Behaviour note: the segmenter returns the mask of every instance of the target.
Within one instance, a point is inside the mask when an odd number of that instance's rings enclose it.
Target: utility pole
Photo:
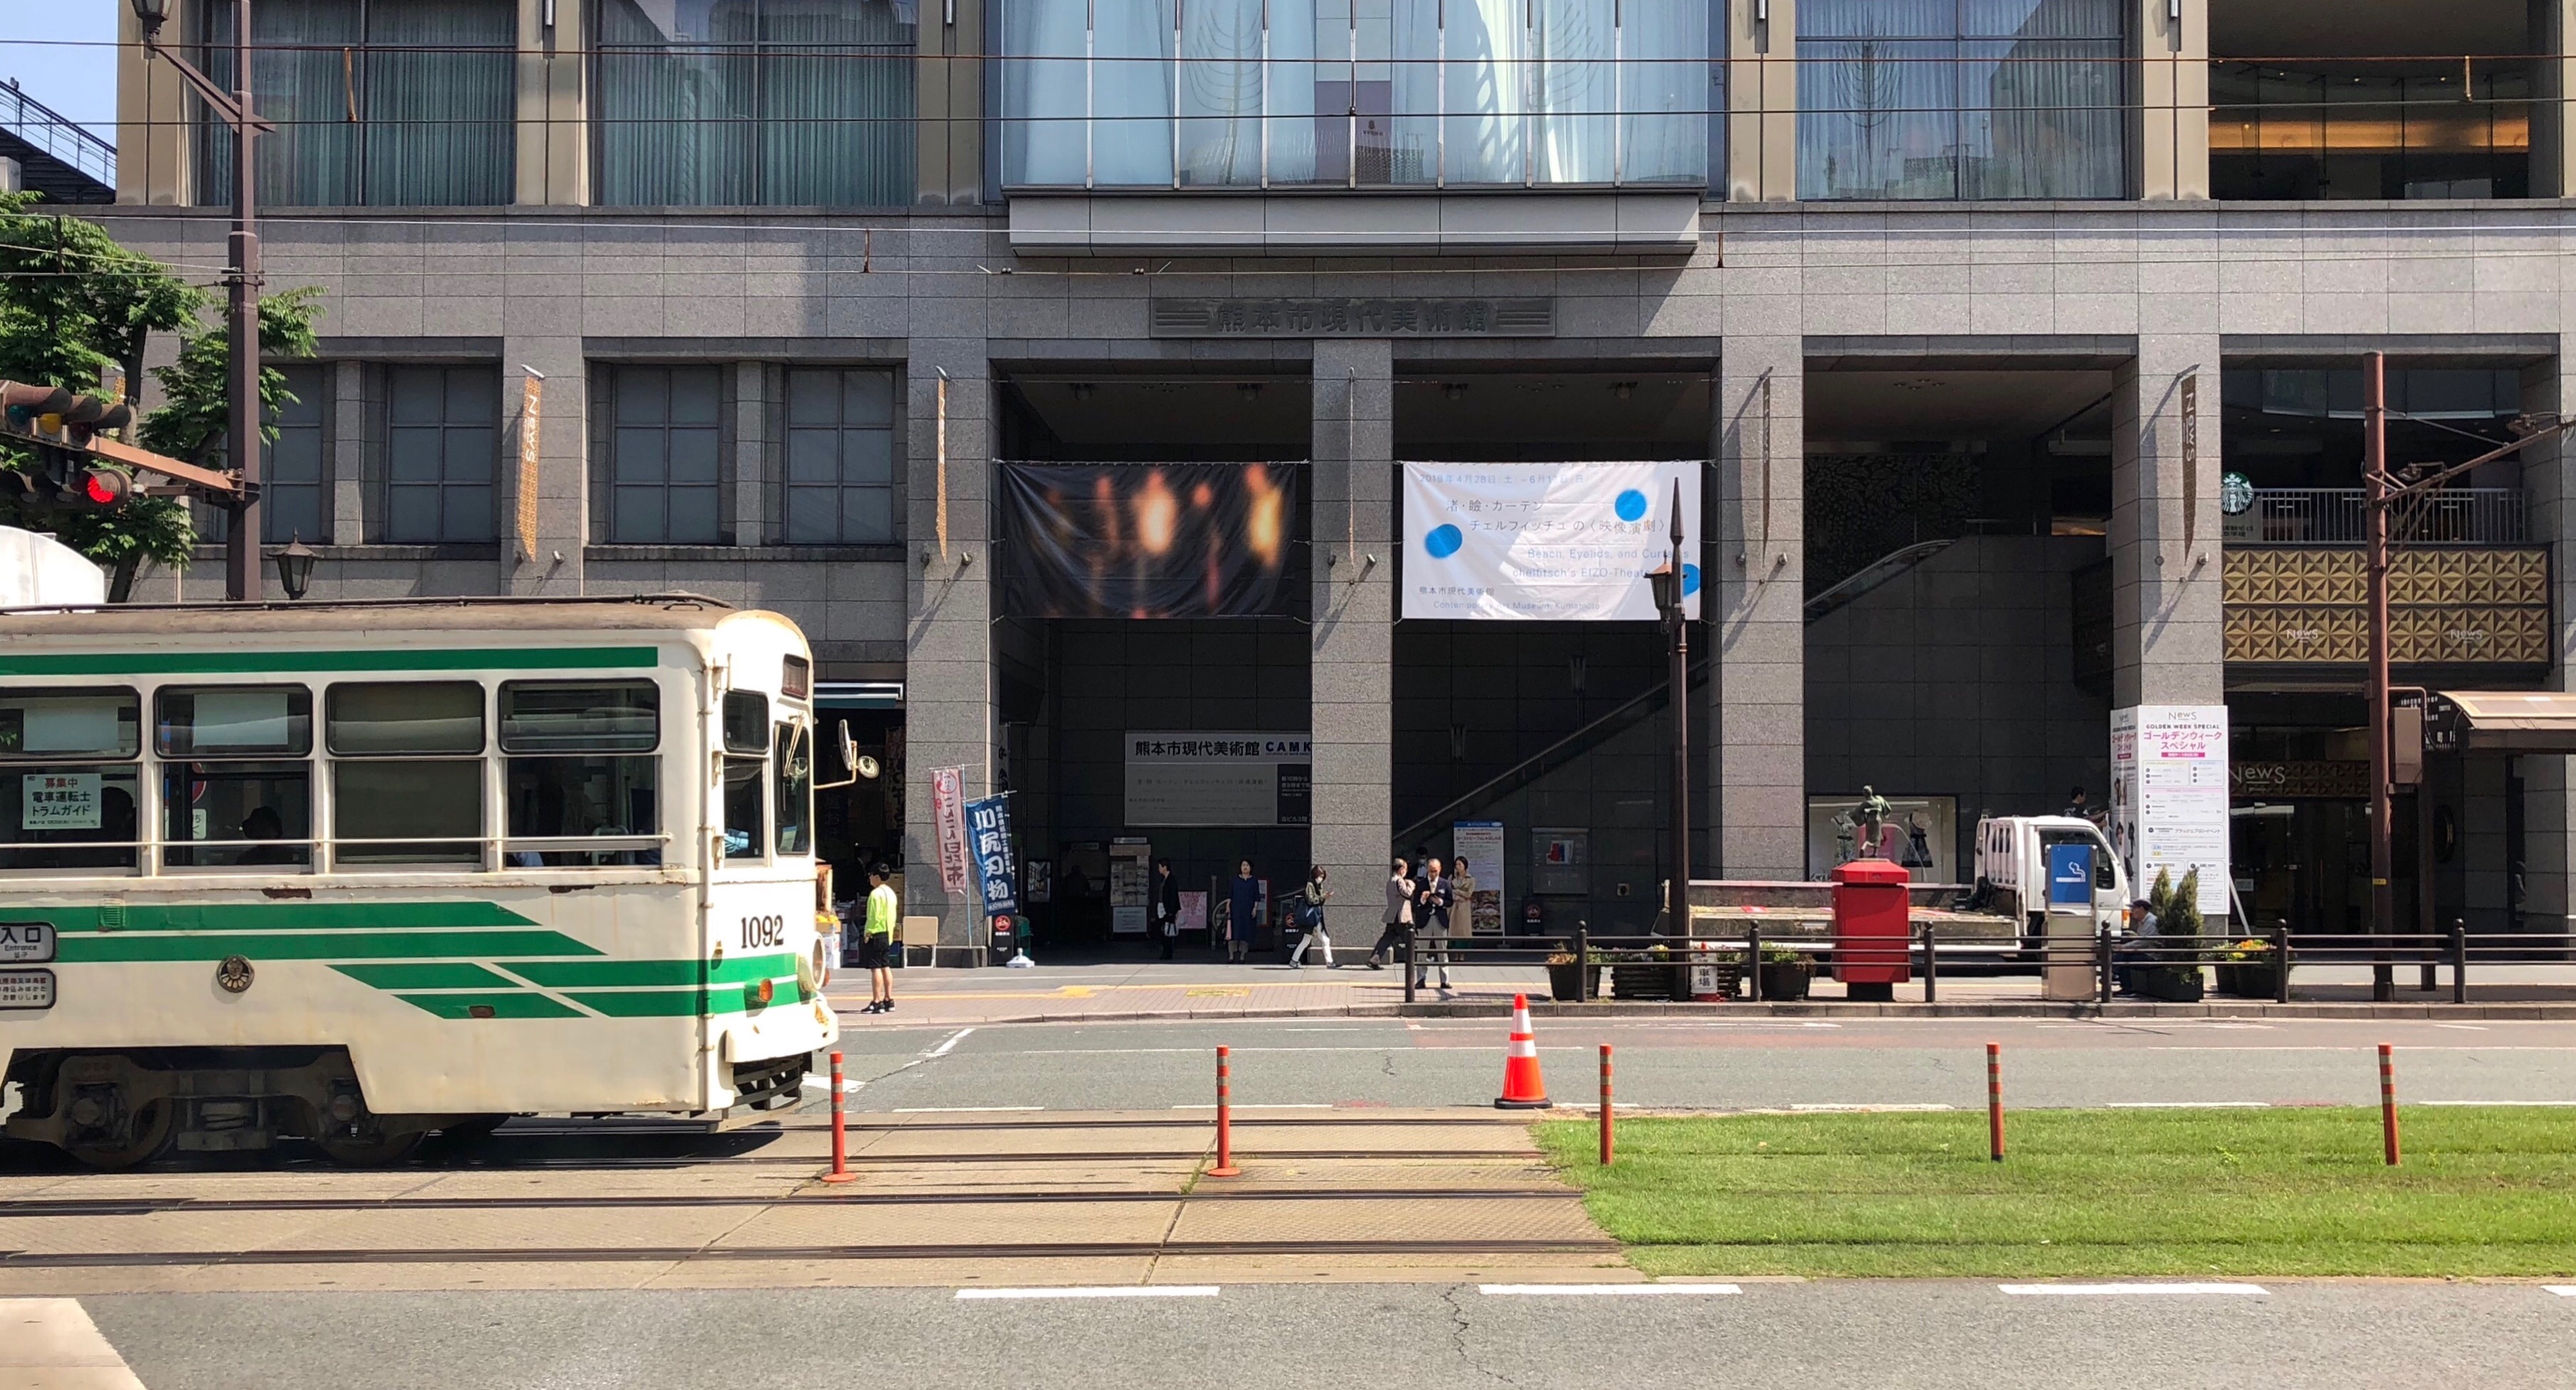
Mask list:
[[[1686,609],[1688,567],[1685,561],[1682,487],[1678,479],[1674,484],[1669,557],[1665,568],[1650,577],[1652,589],[1668,630],[1670,705],[1673,719],[1672,760],[1671,869],[1667,883],[1667,933],[1687,938],[1690,930],[1687,893],[1691,857],[1688,694],[1688,624]]]
[[[234,137],[233,227],[228,240],[228,321],[227,464],[237,484],[227,499],[226,600],[251,601],[260,596],[258,573],[262,421],[259,325],[260,250],[256,224],[254,138],[276,128],[253,111],[252,0],[233,0],[235,81],[230,93],[180,55],[160,46],[156,37],[168,18],[170,0],[131,0],[147,55],[167,60]]]

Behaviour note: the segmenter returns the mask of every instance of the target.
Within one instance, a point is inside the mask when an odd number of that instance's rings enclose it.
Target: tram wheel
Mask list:
[[[147,1103],[136,1115],[128,1141],[122,1144],[74,1143],[64,1146],[71,1156],[88,1167],[102,1171],[120,1171],[140,1166],[162,1153],[171,1141],[175,1116],[174,1107],[164,1100]]]
[[[397,1163],[410,1156],[424,1140],[426,1130],[385,1130],[366,1135],[325,1138],[315,1142],[333,1163],[346,1167],[377,1167]]]

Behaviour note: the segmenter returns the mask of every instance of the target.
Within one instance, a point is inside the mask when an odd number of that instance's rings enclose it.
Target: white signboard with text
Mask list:
[[[2230,772],[2227,710],[2223,705],[2195,706],[2161,705],[2116,709],[2111,713],[2112,783],[2109,816],[2113,846],[2126,863],[2136,896],[2146,897],[2159,871],[2169,872],[2177,885],[2195,867],[2200,873],[2197,900],[2204,918],[2214,924],[2228,917]]]
[[[1693,461],[1517,464],[1404,463],[1403,618],[1586,621],[1659,619],[1647,575],[1669,562],[1674,491],[1680,486],[1686,613],[1698,617],[1701,463]]]
[[[1124,824],[1130,827],[1228,827],[1305,825],[1310,817],[1312,741],[1309,735],[1226,731],[1129,731],[1125,736],[1124,775],[1125,783]]]

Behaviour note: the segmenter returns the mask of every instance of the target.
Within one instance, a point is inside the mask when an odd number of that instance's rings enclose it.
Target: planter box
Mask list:
[[[1580,974],[1586,967],[1569,964],[1548,966],[1552,999],[1562,1002],[1575,1002],[1578,998],[1578,987],[1582,982]],[[1590,997],[1597,1000],[1603,996],[1602,986],[1603,966],[1590,966]]]
[[[2143,996],[2165,1002],[2198,1003],[2204,998],[2203,976],[2197,966],[2156,965],[2139,967],[2133,977],[2136,992]]]
[[[1766,1001],[1794,1001],[1807,999],[1814,976],[1813,964],[1802,961],[1785,963],[1766,962],[1759,967],[1762,999]]]
[[[2231,963],[2221,962],[2215,966],[2217,992],[2231,997],[2269,999],[2277,997],[2279,978],[2277,964],[2268,960]]]
[[[1688,997],[1688,968],[1667,963],[1617,963],[1610,967],[1612,992],[1618,998],[1628,1000],[1670,1000]]]

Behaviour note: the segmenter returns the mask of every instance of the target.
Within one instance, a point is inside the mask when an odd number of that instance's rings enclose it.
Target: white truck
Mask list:
[[[2025,940],[2038,941],[2044,930],[2049,897],[2049,849],[2060,844],[2082,844],[2093,849],[2092,915],[2097,929],[2107,925],[2116,932],[2124,930],[2126,911],[2134,897],[2123,866],[2099,827],[2084,819],[2070,816],[1982,818],[1976,828],[1975,883],[1968,910],[1998,913],[2020,921]]]

